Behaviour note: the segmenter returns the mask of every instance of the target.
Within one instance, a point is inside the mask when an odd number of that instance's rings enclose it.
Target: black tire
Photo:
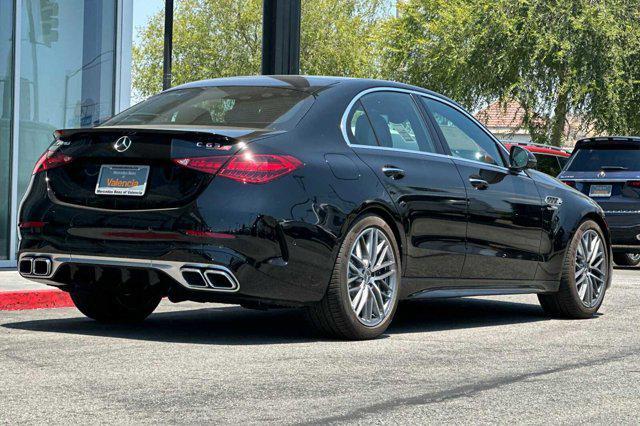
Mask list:
[[[622,266],[635,267],[640,264],[640,257],[639,257],[633,253],[613,253],[613,260],[617,266]]]
[[[341,245],[326,294],[320,302],[307,309],[308,315],[312,323],[317,330],[326,336],[334,338],[353,340],[359,340],[372,339],[381,335],[387,328],[391,322],[397,308],[400,289],[401,265],[400,252],[393,232],[386,222],[378,216],[369,214],[362,217],[353,224]],[[361,323],[352,308],[348,293],[347,278],[347,272],[351,248],[362,231],[372,227],[376,228],[382,232],[389,242],[394,252],[396,275],[396,287],[392,298],[393,304],[381,323],[375,326],[368,326]]]
[[[582,237],[587,231],[592,230],[596,231],[604,244],[606,240],[600,227],[597,223],[591,220],[586,220],[578,228],[567,250],[563,264],[559,289],[556,293],[538,295],[539,302],[546,313],[554,317],[572,319],[582,319],[591,318],[599,309],[605,296],[607,288],[611,278],[611,267],[610,252],[607,246],[604,248],[606,278],[604,277],[605,284],[594,306],[590,307],[585,306],[578,294],[578,290],[576,285],[575,272],[576,253]]]
[[[96,287],[75,287],[70,293],[71,298],[78,310],[86,316],[99,322],[114,323],[132,323],[141,322],[153,312],[162,299],[162,295],[158,290],[150,289],[126,295],[106,291]]]

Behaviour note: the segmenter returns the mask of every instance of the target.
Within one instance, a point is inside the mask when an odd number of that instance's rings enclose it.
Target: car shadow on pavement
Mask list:
[[[234,306],[158,312],[150,316],[144,323],[131,325],[117,324],[101,324],[83,317],[42,319],[1,324],[4,328],[41,332],[97,336],[138,340],[197,344],[246,345],[300,343],[321,340],[313,332],[302,311],[297,309],[283,309],[264,311],[250,310]],[[401,304],[396,317],[385,336],[405,333],[434,332],[458,329],[534,322],[548,319],[538,305],[483,299],[443,299],[437,300],[405,302]]]

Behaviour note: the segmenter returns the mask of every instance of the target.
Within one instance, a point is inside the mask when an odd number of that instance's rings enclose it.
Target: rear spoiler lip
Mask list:
[[[214,136],[223,137],[229,142],[251,141],[265,137],[285,133],[287,131],[280,130],[232,127],[184,126],[160,125],[156,126],[142,125],[131,125],[129,126],[101,126],[90,128],[82,128],[60,129],[53,132],[56,139],[62,139],[85,133],[90,134],[94,133],[123,132],[134,134],[141,131],[155,133],[162,133],[199,135],[209,137]]]

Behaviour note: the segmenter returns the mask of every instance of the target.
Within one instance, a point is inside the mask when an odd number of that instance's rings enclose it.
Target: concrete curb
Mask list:
[[[68,293],[54,289],[48,290],[31,290],[9,291],[0,291],[0,310],[8,311],[53,308],[73,307],[74,305]]]

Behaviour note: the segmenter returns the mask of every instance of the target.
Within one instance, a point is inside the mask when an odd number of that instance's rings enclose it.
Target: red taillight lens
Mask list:
[[[569,186],[573,188],[577,187],[576,186],[576,182],[574,181],[566,180],[568,181],[564,181],[562,182]]]
[[[204,157],[174,159],[173,162],[181,166],[201,171],[206,173],[213,174],[245,183],[251,183],[255,184],[266,183],[292,172],[301,166],[303,163],[294,157],[285,155],[257,154],[246,153],[232,157],[228,156]]]
[[[47,170],[53,169],[67,164],[73,161],[73,158],[67,155],[53,151],[47,150],[40,158],[37,162],[32,173],[35,174]]]
[[[187,230],[183,232],[188,236],[203,238],[227,239],[234,239],[235,237],[234,235],[223,233],[219,233],[207,231]]]
[[[269,182],[294,171],[302,165],[300,161],[291,156],[271,155],[254,155],[247,153],[232,158],[230,162],[219,172],[219,176],[221,176],[245,183],[253,183],[257,184]]]
[[[46,223],[41,221],[29,221],[27,222],[23,222],[19,223],[19,228],[22,229],[42,228],[44,227]]]
[[[213,157],[203,157],[185,158],[173,159],[174,163],[184,167],[200,171],[205,173],[212,174],[216,174],[223,164],[227,162],[230,157],[228,156],[217,156]]]
[[[626,185],[634,188],[640,188],[640,181],[628,181]]]

